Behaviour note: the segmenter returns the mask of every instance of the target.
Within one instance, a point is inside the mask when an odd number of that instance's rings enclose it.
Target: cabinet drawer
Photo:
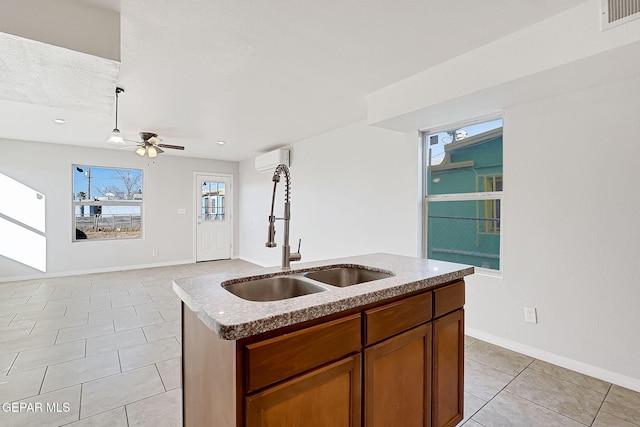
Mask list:
[[[247,391],[250,392],[338,359],[344,356],[361,350],[361,322],[360,313],[350,316],[274,338],[262,341],[245,346]]]
[[[432,318],[432,296],[431,291],[369,310],[364,311],[365,316],[366,334],[365,344],[369,345],[428,321]]]
[[[436,290],[434,292],[434,317],[438,317],[455,310],[463,306],[465,302],[465,284],[463,280]]]
[[[355,354],[283,382],[279,384],[265,389],[245,398],[246,421],[241,426],[252,427],[277,426],[328,427],[349,426],[356,427],[361,426],[361,368],[361,354]]]

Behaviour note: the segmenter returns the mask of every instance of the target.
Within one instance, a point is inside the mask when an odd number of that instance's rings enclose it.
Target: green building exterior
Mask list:
[[[450,195],[459,200],[430,200],[427,206],[428,221],[427,228],[427,238],[428,258],[474,265],[495,270],[500,270],[500,198],[492,198],[487,192],[502,191],[503,164],[502,157],[503,135],[502,127],[456,141],[445,145],[445,156],[441,163],[428,166],[427,185],[427,195]]]

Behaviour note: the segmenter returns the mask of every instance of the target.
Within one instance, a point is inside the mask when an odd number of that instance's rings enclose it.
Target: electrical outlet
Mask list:
[[[526,322],[537,324],[537,315],[536,308],[524,307],[525,321]]]
[[[156,249],[155,248],[152,252],[152,256],[155,257],[159,256],[158,255],[158,250]]]

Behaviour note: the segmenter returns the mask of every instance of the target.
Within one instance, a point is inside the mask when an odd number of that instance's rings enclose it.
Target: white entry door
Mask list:
[[[196,261],[204,261],[224,259],[230,259],[232,254],[231,240],[232,230],[232,199],[231,176],[225,175],[212,175],[196,174]]]

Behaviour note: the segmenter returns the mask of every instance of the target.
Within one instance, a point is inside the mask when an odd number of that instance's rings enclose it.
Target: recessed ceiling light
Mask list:
[[[218,142],[217,140],[217,144],[221,145],[225,145],[227,143],[224,141],[219,140]]]
[[[58,124],[64,124],[68,122],[67,120],[59,118],[55,119],[53,121]]]

